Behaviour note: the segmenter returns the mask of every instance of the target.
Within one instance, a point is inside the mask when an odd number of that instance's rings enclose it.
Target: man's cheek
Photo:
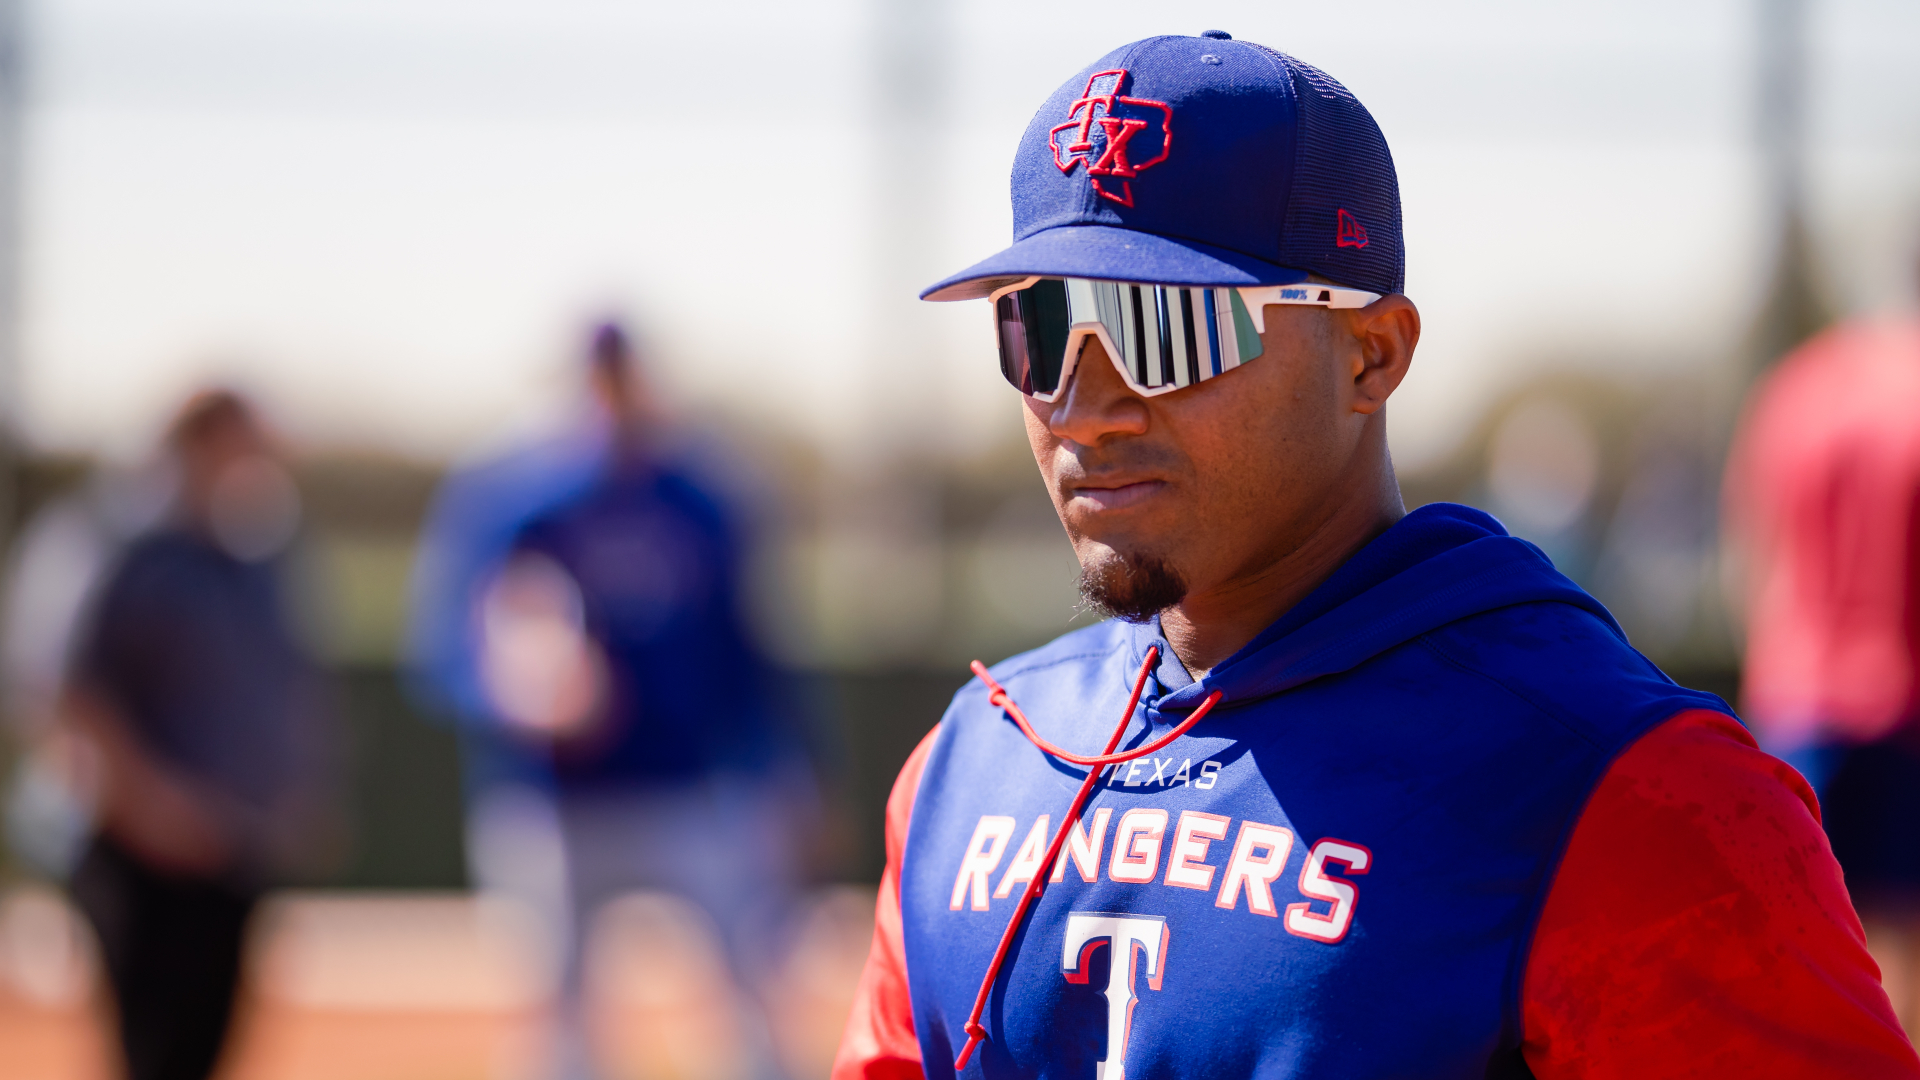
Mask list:
[[[1048,427],[1053,406],[1028,397],[1022,397],[1022,421],[1032,447],[1038,458],[1050,453],[1058,443]]]
[[[1083,554],[1082,549],[1085,544],[1098,543],[1088,534],[1089,514],[1083,509],[1075,509],[1070,505],[1064,508],[1057,507],[1061,521],[1069,539],[1075,548],[1077,554]]]

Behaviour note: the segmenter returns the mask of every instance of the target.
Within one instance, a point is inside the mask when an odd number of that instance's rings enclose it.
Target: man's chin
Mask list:
[[[1169,561],[1153,553],[1124,553],[1103,547],[1083,561],[1078,586],[1084,602],[1105,615],[1136,623],[1145,622],[1184,599],[1187,583]]]

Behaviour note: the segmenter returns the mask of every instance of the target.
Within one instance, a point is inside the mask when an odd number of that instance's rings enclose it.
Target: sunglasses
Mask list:
[[[1325,284],[1246,287],[1181,287],[1075,278],[1031,277],[991,293],[1002,374],[1013,387],[1044,402],[1054,402],[1067,384],[1088,336],[1096,336],[1131,390],[1144,396],[1156,396],[1202,382],[1261,355],[1265,305],[1276,304],[1361,308],[1379,299],[1381,294]]]

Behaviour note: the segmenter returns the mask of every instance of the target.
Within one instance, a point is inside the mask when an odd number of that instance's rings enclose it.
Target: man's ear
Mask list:
[[[1354,391],[1353,408],[1356,413],[1371,415],[1378,412],[1406,375],[1420,334],[1420,316],[1414,304],[1403,294],[1385,296],[1364,308],[1345,313],[1356,345],[1352,369]]]

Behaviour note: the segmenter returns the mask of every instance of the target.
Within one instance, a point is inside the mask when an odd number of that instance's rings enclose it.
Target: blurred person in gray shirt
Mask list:
[[[122,1046],[129,1080],[198,1080],[212,1072],[229,1028],[247,920],[262,891],[328,850],[331,704],[327,682],[294,631],[283,565],[299,523],[299,496],[251,407],[234,393],[208,390],[187,402],[170,431],[168,449],[177,484],[169,514],[124,545],[81,619],[61,708],[64,720],[97,757],[100,776],[96,831],[72,875],[71,890],[95,930],[117,1002]]]

